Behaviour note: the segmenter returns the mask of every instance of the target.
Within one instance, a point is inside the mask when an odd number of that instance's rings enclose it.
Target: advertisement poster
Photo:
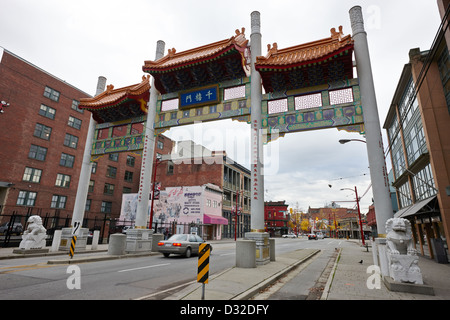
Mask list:
[[[188,223],[193,222],[198,223],[202,223],[203,210],[202,201],[203,188],[200,186],[194,186],[190,187],[170,187],[165,190],[160,192],[160,196],[159,200],[155,200],[154,207],[155,214],[154,219],[161,223],[169,223],[176,220],[179,223]]]

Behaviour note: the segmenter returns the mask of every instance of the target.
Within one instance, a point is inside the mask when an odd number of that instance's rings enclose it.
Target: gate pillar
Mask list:
[[[251,12],[251,32],[250,39],[251,61],[251,165],[251,232],[245,233],[245,239],[256,240],[256,265],[266,264],[270,261],[269,246],[269,234],[265,232],[264,217],[264,188],[263,165],[262,123],[262,86],[261,75],[255,68],[256,57],[261,55],[260,13],[257,11]]]

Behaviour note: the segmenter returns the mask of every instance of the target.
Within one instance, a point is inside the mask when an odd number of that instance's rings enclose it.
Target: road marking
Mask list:
[[[24,271],[39,269],[51,267],[53,267],[54,266],[40,265],[21,265],[17,266],[1,267],[0,269],[8,269],[4,271],[0,271],[0,274],[5,274],[17,272]]]
[[[163,266],[170,265],[170,263],[165,263],[167,264],[161,264],[148,266],[136,268],[120,270],[116,272],[125,272],[138,270],[150,268]]]
[[[235,255],[235,252],[231,252],[233,253],[228,253],[222,254],[219,256],[226,256],[231,255]]]

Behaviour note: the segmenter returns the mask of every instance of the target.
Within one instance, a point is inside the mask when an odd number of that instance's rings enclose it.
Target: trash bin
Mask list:
[[[444,244],[444,241],[440,238],[433,238],[432,241],[434,251],[434,255],[435,259],[438,263],[442,263],[445,264],[449,263],[446,251]]]

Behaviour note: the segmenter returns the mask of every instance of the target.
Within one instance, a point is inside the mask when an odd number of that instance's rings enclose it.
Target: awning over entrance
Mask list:
[[[203,223],[206,224],[217,224],[228,225],[228,221],[226,218],[219,216],[203,214]]]
[[[422,213],[429,213],[434,211],[434,205],[430,206],[432,207],[427,207],[430,203],[436,199],[436,195],[432,197],[428,198],[420,201],[408,207],[402,209],[395,213],[394,217],[397,218],[406,218],[406,217]]]

